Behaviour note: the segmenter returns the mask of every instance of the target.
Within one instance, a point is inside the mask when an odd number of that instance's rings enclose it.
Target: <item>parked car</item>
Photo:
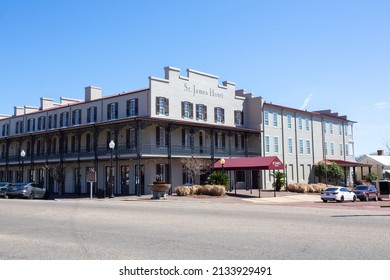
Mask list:
[[[34,183],[29,183],[23,182],[25,183],[10,183],[8,187],[7,194],[8,197],[11,198],[17,197],[24,198],[32,199],[35,198],[39,198],[48,199],[49,193],[42,185]]]
[[[359,185],[354,188],[354,191],[358,198],[362,201],[367,201],[371,199],[373,199],[376,201],[378,201],[379,197],[379,193],[376,187],[372,185]]]
[[[341,187],[329,187],[322,191],[320,196],[324,203],[330,200],[332,201],[343,202],[349,200],[353,202],[355,202],[357,198],[356,194],[348,189],[349,188]]]
[[[5,182],[0,182],[0,197],[8,198],[7,195],[7,191],[9,183]]]

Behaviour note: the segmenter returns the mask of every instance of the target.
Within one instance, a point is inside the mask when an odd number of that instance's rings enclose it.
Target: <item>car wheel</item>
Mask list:
[[[352,202],[355,202],[357,198],[355,197],[357,196],[353,196]]]
[[[49,191],[46,191],[43,197],[44,200],[48,200],[50,196],[50,195]]]
[[[28,199],[33,199],[34,198],[34,194],[35,193],[31,192],[28,197]]]
[[[344,202],[344,196],[342,196],[341,195],[340,200],[336,201],[339,202]]]
[[[379,199],[378,198],[378,195],[376,195],[374,199],[375,199],[376,203]]]
[[[369,201],[369,196],[366,196],[365,199],[365,201]]]
[[[327,203],[327,200],[323,199],[323,202],[326,203]]]

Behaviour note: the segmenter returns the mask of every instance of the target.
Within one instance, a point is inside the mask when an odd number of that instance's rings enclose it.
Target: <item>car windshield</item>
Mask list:
[[[368,190],[368,186],[358,186],[354,188],[356,189],[354,190]]]
[[[8,183],[0,182],[0,187],[6,186],[7,184]]]
[[[18,187],[22,186],[26,186],[28,184],[26,183],[13,183],[12,186]]]
[[[329,188],[325,189],[325,191],[335,191],[338,189],[336,188]]]

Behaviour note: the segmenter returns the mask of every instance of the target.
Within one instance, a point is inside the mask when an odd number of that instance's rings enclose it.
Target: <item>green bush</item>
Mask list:
[[[219,196],[223,196],[226,192],[225,186],[217,185],[203,185],[201,186],[190,186],[192,187],[184,186],[178,186],[175,191],[178,196],[200,195]]]
[[[221,185],[225,186],[225,190],[227,190],[229,185],[229,177],[226,173],[218,172],[212,172],[208,178],[208,180],[209,184],[214,185]]]

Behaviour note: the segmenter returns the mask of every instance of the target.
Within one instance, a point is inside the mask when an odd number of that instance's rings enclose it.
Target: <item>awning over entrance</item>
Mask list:
[[[333,159],[326,159],[319,162],[324,162],[329,164],[334,163],[335,163],[341,166],[342,167],[371,167],[371,165],[357,162],[341,160]]]
[[[283,170],[284,166],[277,156],[269,156],[265,157],[252,157],[230,158],[225,158],[225,163],[222,167],[220,160],[216,161],[214,164],[214,169],[235,170]]]

